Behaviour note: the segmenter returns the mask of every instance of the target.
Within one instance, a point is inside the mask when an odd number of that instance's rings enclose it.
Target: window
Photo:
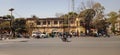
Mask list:
[[[37,25],[41,25],[41,22],[37,22]]]
[[[59,21],[59,24],[63,24],[63,21]]]
[[[43,21],[43,25],[46,25],[46,21]]]
[[[48,21],[48,25],[50,25],[50,21]]]
[[[74,24],[74,21],[69,22],[72,24]]]
[[[54,24],[58,24],[58,21],[54,21]]]

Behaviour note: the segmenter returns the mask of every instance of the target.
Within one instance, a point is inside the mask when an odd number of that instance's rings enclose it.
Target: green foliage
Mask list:
[[[26,20],[23,18],[18,18],[14,20],[12,24],[12,26],[13,30],[20,33],[27,32],[26,27]]]
[[[102,12],[105,10],[104,6],[103,6],[98,2],[96,3],[91,7],[95,10],[96,14],[104,13]]]
[[[64,27],[68,27],[70,25],[69,22],[70,18],[74,18],[72,19],[77,18],[78,14],[75,12],[70,12],[66,14],[65,14],[59,17],[64,19],[63,24]]]
[[[4,15],[6,16],[2,16],[8,19],[14,19],[14,16],[8,15]]]
[[[111,29],[113,33],[115,30],[115,24],[117,20],[118,16],[118,14],[117,13],[112,11],[113,12],[111,12],[107,15],[109,16],[108,21],[109,22],[112,24],[112,28]]]
[[[80,20],[82,21],[80,22],[85,24],[81,24],[84,28],[85,26],[85,34],[88,35],[89,33],[88,34],[87,29],[90,33],[91,26],[94,26],[90,23],[92,23],[92,19],[93,19],[96,13],[95,12],[93,9],[88,9],[84,10],[80,13],[78,17],[82,17],[84,19]]]
[[[85,10],[84,10],[80,13],[78,17],[82,17],[87,21],[88,21],[92,20],[95,15],[95,11],[92,9],[87,9]]]
[[[70,12],[67,14],[63,14],[65,15],[60,16],[60,18],[75,18],[79,15],[75,12]]]
[[[88,9],[84,10],[80,13],[78,17],[82,17],[82,19],[83,17],[82,22],[84,22],[89,25],[92,21],[92,19],[93,19],[95,15],[95,11],[92,9]]]
[[[6,21],[2,23],[1,22],[0,27],[1,29],[10,30],[10,22],[8,21]]]
[[[113,25],[114,25],[116,21],[118,16],[116,12],[111,12],[108,14],[109,18],[108,21]]]

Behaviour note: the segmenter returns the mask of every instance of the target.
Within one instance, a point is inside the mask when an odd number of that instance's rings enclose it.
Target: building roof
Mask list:
[[[63,20],[63,18],[39,18],[39,20]]]
[[[65,18],[38,18],[40,20],[63,20]],[[27,18],[27,20],[36,20],[37,18]],[[76,20],[74,18],[70,18],[70,20]]]
[[[37,18],[40,20],[63,20],[63,18]],[[36,20],[36,18],[27,18],[27,20]]]

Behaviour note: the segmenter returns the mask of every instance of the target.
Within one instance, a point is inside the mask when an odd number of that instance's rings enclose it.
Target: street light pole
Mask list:
[[[11,16],[12,16],[14,15],[12,14],[14,10],[15,9],[11,8],[8,10],[11,12]],[[13,18],[14,17],[12,17],[12,18]]]
[[[10,24],[11,28],[11,32],[10,35],[11,33],[13,38],[14,37],[14,33],[12,27],[12,23],[14,19],[13,16],[13,14],[12,14],[14,10],[15,9],[11,8],[8,10],[10,11],[11,19]]]

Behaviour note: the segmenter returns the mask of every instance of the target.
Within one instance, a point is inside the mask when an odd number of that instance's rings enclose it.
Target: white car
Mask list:
[[[41,38],[41,32],[37,31],[33,31],[32,33],[32,37],[37,38]]]

